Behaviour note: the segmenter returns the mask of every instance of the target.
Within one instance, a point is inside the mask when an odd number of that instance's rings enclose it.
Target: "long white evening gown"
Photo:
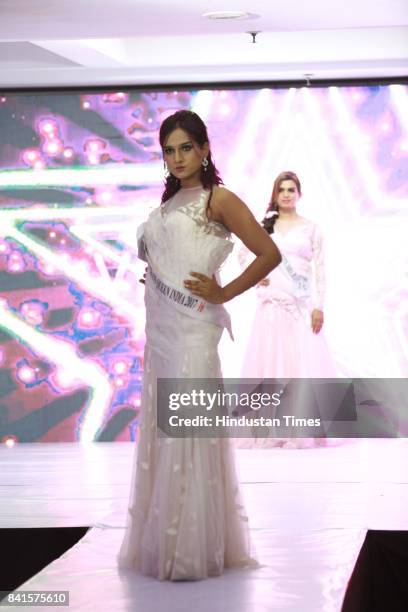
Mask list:
[[[248,378],[334,378],[338,376],[335,364],[328,347],[323,330],[317,334],[313,333],[311,326],[311,314],[314,308],[323,309],[325,289],[324,253],[322,232],[318,226],[310,220],[304,218],[283,234],[277,230],[272,235],[273,239],[280,251],[283,258],[281,264],[268,275],[269,285],[257,287],[257,306],[243,363],[242,376]],[[241,447],[256,446],[283,446],[297,448],[327,445],[324,438],[273,438],[265,439],[259,438],[255,440],[237,440],[236,445]]]
[[[206,220],[205,207],[209,193],[201,187],[181,189],[162,206],[152,212],[142,231],[149,265],[145,288],[146,320],[146,337],[140,430],[136,464],[133,472],[127,528],[118,557],[119,567],[130,567],[162,580],[195,580],[221,574],[224,567],[256,567],[257,563],[251,554],[247,517],[241,501],[230,440],[225,438],[159,438],[156,431],[156,378],[220,378],[221,372],[217,347],[224,327],[229,327],[229,318],[224,307],[205,304],[211,315],[207,321],[200,313],[184,312],[158,291],[157,277],[161,288],[166,285],[188,294],[182,283],[192,270],[211,276],[217,271],[232,249],[230,235],[221,224]]]

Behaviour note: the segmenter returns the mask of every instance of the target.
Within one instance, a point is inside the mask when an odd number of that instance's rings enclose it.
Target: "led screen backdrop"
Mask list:
[[[269,199],[274,178],[281,170],[295,170],[303,183],[300,213],[319,223],[325,235],[327,288],[325,332],[341,375],[368,377],[399,377],[407,375],[407,298],[406,273],[408,118],[408,87],[403,84],[371,87],[347,87],[146,92],[135,91],[76,93],[17,93],[0,95],[0,440],[13,436],[20,441],[130,440],[135,438],[143,366],[144,320],[142,275],[145,267],[135,256],[136,227],[159,202],[163,183],[163,166],[158,140],[158,126],[167,115],[183,107],[196,110],[208,124],[214,157],[226,185],[238,194],[261,219]],[[242,376],[242,358],[251,341],[247,336],[255,306],[254,290],[228,304],[233,317],[235,344],[224,335],[221,352],[225,376]],[[240,272],[240,244],[222,272],[225,279]]]

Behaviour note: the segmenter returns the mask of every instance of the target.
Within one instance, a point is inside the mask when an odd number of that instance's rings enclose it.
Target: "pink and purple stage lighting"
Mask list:
[[[163,163],[157,135],[162,119],[180,108],[190,108],[199,113],[208,125],[214,158],[227,186],[238,194],[261,219],[276,175],[283,170],[293,169],[302,180],[301,213],[319,223],[326,237],[328,291],[326,305],[326,334],[342,375],[360,377],[406,377],[408,352],[407,335],[406,235],[408,156],[408,86],[395,84],[386,86],[144,92],[3,94],[0,98],[0,440],[8,444],[25,441],[103,441],[135,439],[143,369],[144,319],[142,275],[145,267],[136,257],[136,228],[159,202],[163,185]],[[226,338],[221,345],[225,375],[240,376],[242,354],[250,340],[245,335],[249,325],[240,326],[241,313],[255,310],[253,291],[231,303],[236,341],[234,346]],[[239,272],[238,246],[222,273],[225,279]]]

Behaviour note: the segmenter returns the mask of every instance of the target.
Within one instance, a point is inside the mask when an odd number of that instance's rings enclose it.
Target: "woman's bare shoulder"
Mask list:
[[[231,198],[237,198],[236,194],[223,185],[214,185],[213,190],[213,196],[221,201],[224,201]]]
[[[219,207],[231,206],[232,205],[243,204],[242,200],[232,191],[224,186],[218,185],[213,187],[213,199],[215,207],[215,211]]]
[[[246,208],[245,204],[242,201],[234,192],[223,186],[214,186],[213,191],[213,195],[210,206],[212,213],[212,218],[217,221],[222,222],[225,220],[226,216],[234,215]]]

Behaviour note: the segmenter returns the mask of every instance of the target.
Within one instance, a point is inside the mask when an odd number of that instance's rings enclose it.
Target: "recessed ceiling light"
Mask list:
[[[212,12],[204,13],[202,16],[206,18],[214,20],[243,19],[248,19],[256,16],[252,14],[244,11],[216,11]]]

